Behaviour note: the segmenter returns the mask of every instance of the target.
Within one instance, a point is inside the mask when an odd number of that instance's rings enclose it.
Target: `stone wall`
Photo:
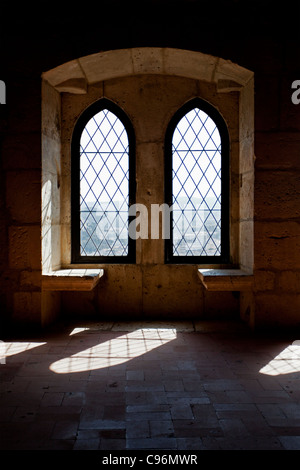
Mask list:
[[[102,14],[107,20],[99,22],[99,17],[87,11],[62,13],[54,10],[47,15],[31,15],[29,11],[8,12],[1,34],[1,60],[0,79],[6,83],[6,105],[0,105],[0,270],[0,324],[44,325],[52,321],[58,314],[72,316],[86,314],[127,318],[230,318],[238,316],[242,305],[242,317],[258,328],[299,326],[300,296],[300,189],[300,107],[291,102],[291,83],[300,77],[300,50],[295,11],[264,2],[222,1],[211,6],[195,1],[155,2],[147,2],[147,15],[120,2],[109,2],[102,5]],[[240,264],[254,269],[254,283],[251,293],[221,292],[207,292],[200,282],[193,267],[182,268],[162,264],[162,245],[157,242],[139,247],[139,263],[135,266],[109,268],[107,275],[93,292],[42,292],[42,263],[46,269],[49,261],[53,269],[61,264],[64,243],[68,243],[68,221],[55,205],[65,198],[59,179],[66,176],[66,169],[58,158],[55,167],[51,154],[55,145],[59,156],[59,137],[70,102],[87,103],[93,80],[77,68],[69,83],[58,82],[42,89],[42,75],[63,64],[75,65],[81,56],[91,60],[101,52],[153,46],[178,51],[177,69],[186,58],[179,51],[187,50],[217,58],[219,64],[228,66],[229,61],[254,74],[254,139],[246,133],[239,136],[236,151],[255,158],[255,175],[248,171],[246,158],[236,172],[239,178],[242,213],[238,214],[239,247],[236,256]],[[148,141],[144,127],[139,130],[138,165],[144,168],[143,158],[153,159],[152,173],[148,173],[149,179],[139,190],[141,199],[150,202],[160,190],[159,172],[162,156],[161,137],[153,135]],[[139,75],[139,95],[142,103],[155,77],[146,84],[145,77],[149,63],[153,74],[153,57],[141,58],[137,48],[135,73]],[[50,114],[42,115],[42,97],[47,94],[50,103],[56,102],[58,120],[50,133],[45,131],[45,123]],[[116,100],[120,100],[120,72],[128,62],[119,62],[115,68],[115,77],[108,75],[106,85]],[[43,224],[48,213],[42,203],[43,178],[47,172],[51,186],[51,224]],[[223,75],[218,77],[214,75],[214,83],[225,90],[228,85],[233,95],[244,92]],[[182,99],[202,91],[192,75],[182,88]],[[43,229],[47,232],[53,258],[47,260],[42,251]],[[197,60],[191,67],[197,75],[221,70],[213,63],[197,69]],[[174,112],[177,105],[171,84],[166,91],[161,88],[161,99],[169,96]],[[242,115],[248,118],[253,105],[244,97]],[[63,106],[60,112],[59,93],[64,95]],[[156,61],[156,73],[160,73],[162,62]],[[153,109],[154,114],[161,109],[158,100]],[[160,123],[165,126],[169,116],[162,116]],[[102,70],[108,69],[104,58]],[[43,157],[46,173],[42,173]],[[254,184],[254,193],[248,189]]]

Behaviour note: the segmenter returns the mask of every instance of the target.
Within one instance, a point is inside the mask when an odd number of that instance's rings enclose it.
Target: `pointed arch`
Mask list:
[[[103,98],[89,106],[79,117],[74,128],[71,146],[71,203],[72,263],[104,263],[135,262],[135,250],[134,241],[129,235],[129,206],[135,202],[135,143],[134,130],[128,117],[122,109],[110,100]]]
[[[229,166],[230,162],[229,147],[229,135],[226,122],[216,108],[206,101],[199,98],[195,98],[186,103],[175,113],[170,122],[167,130],[165,142],[165,197],[168,204],[172,206],[170,225],[171,238],[165,244],[166,262],[177,262],[198,264],[209,263],[228,263],[230,258],[229,235]]]
[[[237,268],[243,272],[253,272],[254,260],[253,246],[254,178],[254,72],[229,61],[199,52],[177,49],[147,47],[100,52],[72,60],[42,73],[42,270],[54,280],[53,272],[90,268],[89,264],[73,264],[71,254],[71,136],[78,115],[97,99],[109,97],[125,109],[134,124],[137,138],[136,142],[137,202],[152,202],[160,204],[164,202],[163,176],[164,136],[167,125],[175,111],[189,98],[198,97],[208,101],[221,112],[228,125],[230,141],[230,260],[228,264],[204,265],[220,278],[218,268],[225,271]],[[191,316],[201,316],[197,294],[199,290],[197,274],[202,265],[189,266],[182,268],[185,275],[193,274],[188,295],[181,296],[181,280],[174,284],[174,289],[150,291],[141,288],[147,275],[159,266],[162,278],[166,276],[165,285],[172,286],[175,278],[176,267],[164,266],[164,240],[155,240],[150,249],[148,240],[138,240],[136,246],[136,265],[128,267],[108,266],[104,263],[96,266],[108,272],[105,287],[105,298],[101,298],[103,312],[109,314],[128,302],[129,312],[145,312],[149,306],[148,299],[163,298],[164,302],[157,301],[159,315],[169,314],[168,306],[164,296],[157,297],[158,292],[170,294],[171,303],[186,314],[188,309]],[[176,82],[184,85],[184,94],[175,95],[176,91],[166,95],[159,128],[155,135],[148,139],[146,134],[151,128],[144,125],[148,118],[153,118],[158,106],[152,112],[152,116],[147,114],[147,106],[141,107],[138,98],[133,97],[133,88],[126,89],[130,82],[141,82],[146,79],[153,84],[152,90],[156,93],[155,82]],[[159,177],[159,184],[152,177],[151,184],[156,184],[154,193],[151,186],[145,186],[145,180],[137,178],[145,168],[146,173],[153,158],[153,174]],[[59,297],[48,303],[49,297],[45,295],[45,316],[52,315],[48,310],[59,308]],[[131,269],[134,273],[133,280],[137,296],[126,297],[128,280]],[[121,287],[117,296],[114,281],[117,276]],[[242,309],[248,315],[246,296]],[[73,289],[83,289],[85,280]],[[233,285],[230,281],[225,290],[233,290]],[[129,108],[128,95],[131,99]],[[190,296],[190,302],[185,301]]]

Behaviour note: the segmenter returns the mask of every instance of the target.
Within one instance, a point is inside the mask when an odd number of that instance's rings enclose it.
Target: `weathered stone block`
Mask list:
[[[139,317],[142,313],[143,310],[142,305],[142,289],[143,281],[141,268],[137,265],[107,265],[105,268],[105,277],[96,289],[96,298],[98,314],[103,317],[110,318],[130,319]]]
[[[203,317],[206,320],[222,320],[224,319],[228,320],[237,319],[239,316],[239,294],[231,292],[211,292],[205,291],[203,303],[204,306]]]
[[[252,220],[254,213],[254,173],[250,171],[240,175],[240,192],[239,196],[240,204],[240,220]]]
[[[22,324],[24,323],[40,325],[41,319],[41,292],[16,292],[13,297],[14,303],[13,316],[13,320]]]
[[[299,327],[300,325],[299,313],[300,307],[300,294],[283,294],[282,292],[278,293],[258,293],[255,297],[255,325],[256,329],[266,328],[270,331],[271,328],[280,328]]]
[[[56,292],[47,291],[42,293],[41,310],[41,326],[44,327],[49,325],[55,321],[59,316],[61,312],[61,292]]]
[[[42,280],[41,271],[39,270],[25,270],[20,273],[20,284],[21,290],[32,291],[36,290],[39,291],[41,290]]]
[[[202,301],[203,303],[203,292],[195,266],[165,265],[150,265],[143,267],[143,312],[146,317],[151,318],[197,318],[203,314]]]
[[[40,169],[41,151],[41,140],[39,132],[34,133],[30,132],[26,133],[22,133],[14,132],[13,135],[9,134],[4,136],[1,144],[2,164],[4,170],[18,170],[22,169],[26,170],[35,169]]]
[[[300,206],[299,202],[300,198],[300,171],[257,171],[255,178],[255,211],[257,219],[297,219],[300,215]]]
[[[255,225],[255,265],[257,269],[265,268],[266,270],[278,269],[282,270],[292,265],[294,269],[300,269],[300,224],[294,221],[278,222],[261,222],[257,221]]]
[[[175,111],[183,105],[188,100],[197,95],[197,81],[186,79],[179,77],[171,77],[155,75],[142,75],[138,76],[112,80],[105,82],[105,95],[108,96],[125,110],[130,117],[135,130],[137,142],[164,142],[164,132],[162,135],[162,129],[166,129],[169,122]],[[141,117],[146,113],[147,119]]]
[[[255,131],[273,131],[278,128],[279,102],[279,94],[280,88],[279,77],[275,75],[261,74],[255,77]],[[260,158],[258,154],[256,158]]]
[[[82,70],[83,70],[89,84],[92,84],[106,79],[128,75],[133,72],[133,66],[131,53],[131,49],[123,49],[125,50],[108,51],[104,53],[98,53],[82,57],[78,61]],[[66,73],[66,78],[70,75]]]
[[[274,272],[265,270],[255,270],[254,273],[254,291],[258,292],[259,291],[267,291],[274,290],[275,286],[276,279],[276,275]]]
[[[28,269],[41,269],[41,235],[39,226],[12,226],[9,230],[9,264],[10,268],[23,270]]]
[[[300,279],[300,271],[296,271],[284,270],[279,273],[278,277],[278,288],[283,291],[291,293],[299,293]]]
[[[167,74],[174,75],[184,76],[210,82],[212,81],[217,63],[216,57],[211,56],[190,51],[187,54],[183,51],[179,49],[164,49],[164,67]]]
[[[257,157],[256,162],[256,169],[273,169],[277,170],[281,169],[300,170],[300,160],[299,156],[300,150],[300,141],[299,132],[273,132],[267,133],[257,132],[255,138],[255,152]]]
[[[9,171],[6,175],[6,195],[7,207],[10,212],[11,219],[18,224],[31,223],[40,223],[41,213],[41,172],[32,170],[30,171]]]
[[[144,47],[146,48],[136,48],[132,49],[132,56],[133,68],[134,74],[159,74],[163,73],[164,67],[164,60],[163,49],[159,48],[150,48]]]
[[[239,229],[239,241],[240,247],[239,245],[240,257],[240,265],[241,269],[252,271],[254,264],[254,238],[253,231],[254,223],[251,219],[249,220],[244,220],[240,222]]]

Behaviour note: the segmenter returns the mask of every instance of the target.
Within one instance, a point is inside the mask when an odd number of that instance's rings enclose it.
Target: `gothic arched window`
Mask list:
[[[134,241],[129,236],[129,207],[135,200],[135,146],[133,129],[127,115],[116,105],[107,99],[102,99],[85,110],[79,118],[75,126],[72,139],[71,160],[72,188],[72,263],[126,263],[135,261],[135,248]]]
[[[166,240],[166,261],[177,263],[210,264],[226,263],[229,259],[229,141],[227,127],[220,113],[206,101],[196,98],[184,105],[173,117],[170,123],[166,134],[165,149],[166,154],[165,191],[166,202],[172,207],[170,222],[170,239]]]

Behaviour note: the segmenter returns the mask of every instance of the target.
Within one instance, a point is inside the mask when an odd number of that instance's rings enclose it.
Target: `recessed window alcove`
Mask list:
[[[120,311],[135,318],[161,318],[180,317],[201,318],[205,316],[212,298],[215,310],[215,291],[219,292],[220,306],[224,304],[224,298],[233,292],[239,292],[240,315],[251,322],[251,287],[253,268],[253,205],[254,183],[254,76],[252,72],[232,62],[198,52],[165,48],[135,48],[102,52],[75,59],[43,73],[42,78],[42,256],[44,317],[51,319],[60,309],[63,296],[65,305],[75,303],[81,296],[94,296],[90,302],[100,314],[119,316]],[[102,264],[72,264],[71,189],[71,148],[73,132],[79,117],[92,105],[103,98],[110,100],[125,113],[132,124],[136,141],[135,153],[136,201],[148,207],[165,202],[164,182],[165,155],[164,151],[165,135],[174,115],[187,103],[194,99],[202,99],[219,112],[227,126],[229,139],[228,210],[228,259],[226,264],[165,264],[164,239],[137,239],[135,246],[135,263],[110,265]]]

